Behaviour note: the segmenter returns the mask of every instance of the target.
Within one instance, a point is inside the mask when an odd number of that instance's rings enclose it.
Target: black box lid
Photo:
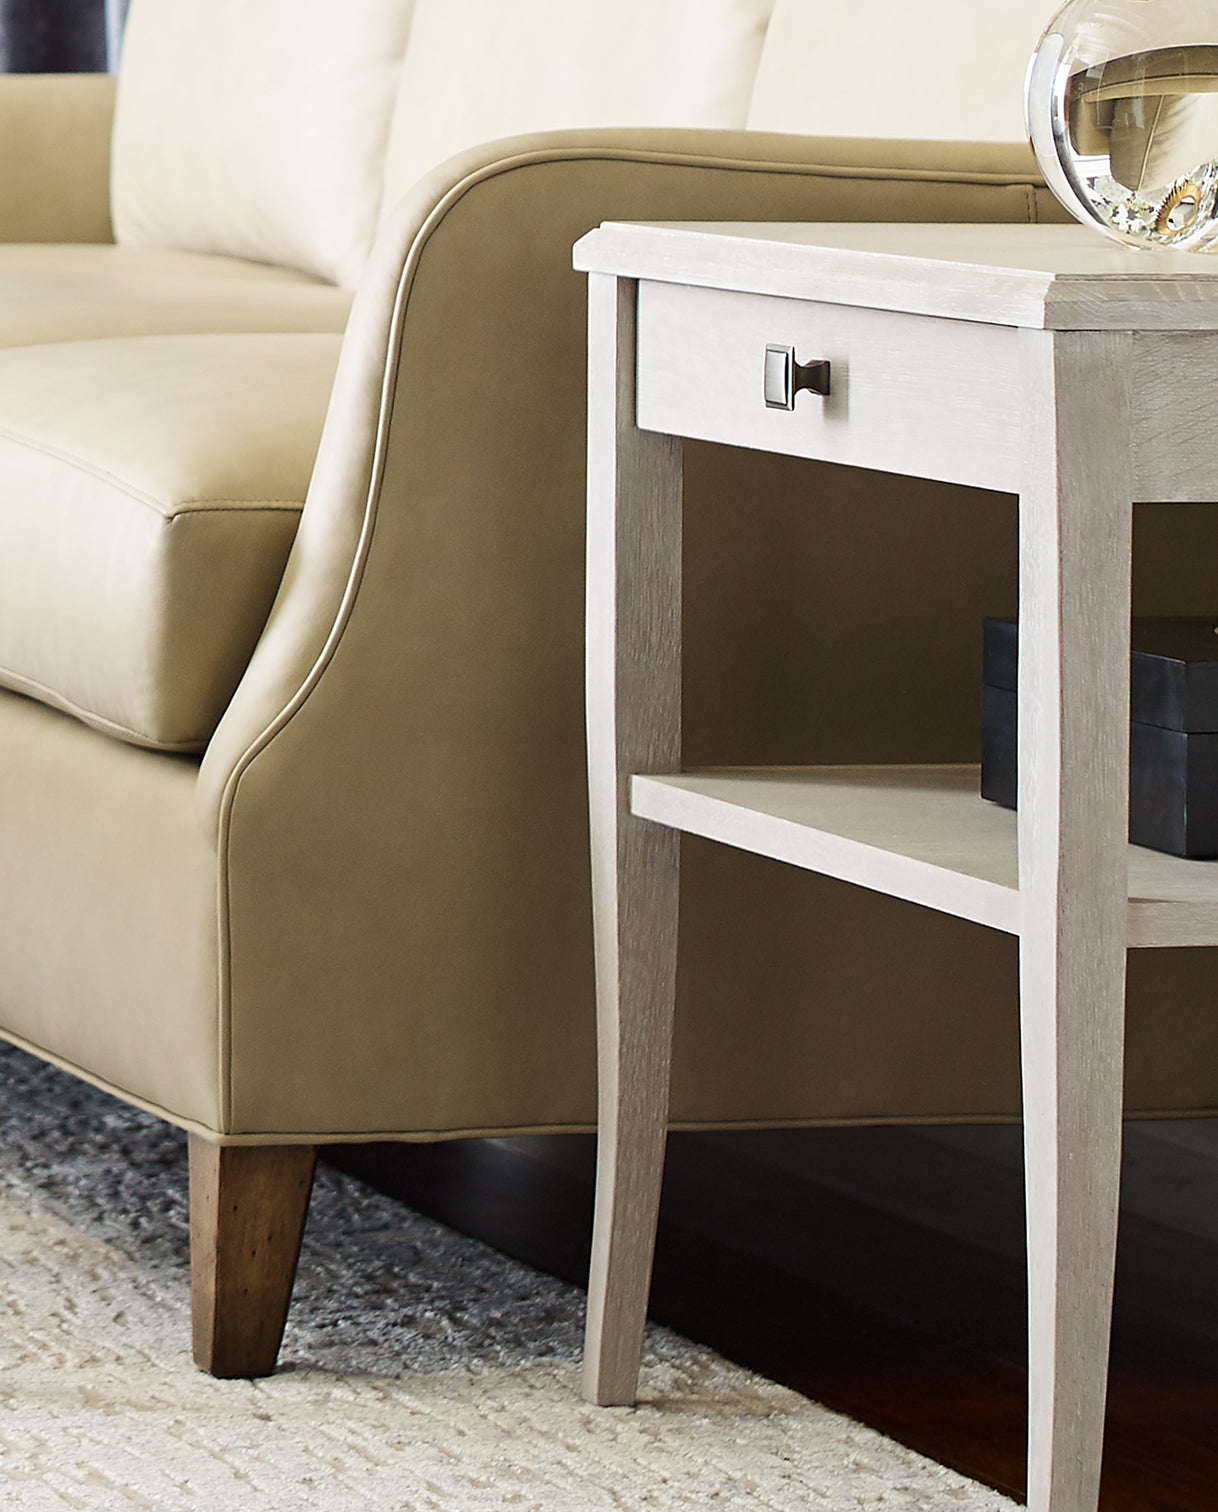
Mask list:
[[[1134,617],[1131,629],[1131,718],[1138,722],[1191,733],[1218,731],[1218,619]],[[983,682],[990,687],[1016,689],[1018,644],[1016,621],[987,618],[983,626]]]

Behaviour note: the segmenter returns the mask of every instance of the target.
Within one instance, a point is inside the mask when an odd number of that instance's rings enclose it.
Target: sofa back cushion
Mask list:
[[[777,0],[758,72],[748,119],[750,128],[825,136],[1011,142],[1024,140],[1023,85],[1027,64],[1044,27],[1057,8],[1057,0],[1004,0],[1000,5],[978,0],[812,0]]]
[[[491,0],[416,0],[391,133],[384,203],[390,209],[428,170],[466,148],[507,136],[564,128],[662,125],[743,127],[772,0]]]
[[[388,128],[410,21],[410,0],[160,0],[133,0],[123,52],[113,137],[112,206],[115,234],[119,243],[220,253],[300,269],[349,287],[357,281],[372,242],[380,202]]]

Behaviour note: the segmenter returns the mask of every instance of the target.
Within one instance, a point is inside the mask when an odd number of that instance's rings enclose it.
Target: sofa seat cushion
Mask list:
[[[290,550],[318,445],[341,337],[295,333],[137,337],[0,350],[0,685],[21,691],[135,743],[173,752],[202,749],[235,689],[269,612]]]
[[[349,311],[351,294],[304,274],[221,256],[152,249],[133,249],[100,244],[0,244],[0,346],[17,346],[118,336],[210,332],[292,331],[343,332]]]

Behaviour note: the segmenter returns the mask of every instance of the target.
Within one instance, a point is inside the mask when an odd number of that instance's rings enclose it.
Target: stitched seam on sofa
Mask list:
[[[206,747],[206,737],[195,737],[183,742],[158,741],[144,733],[129,728],[74,702],[47,685],[0,664],[0,681],[11,690],[36,697],[38,701],[78,718],[81,722],[103,733],[121,738],[127,742],[146,749],[175,754],[197,754]]]
[[[172,519],[176,514],[193,512],[300,511],[303,506],[300,500],[270,500],[244,501],[224,498],[188,500],[167,504],[114,473],[70,451],[30,437],[0,424],[0,438],[20,447],[64,463],[111,486],[131,499],[167,519]]]
[[[186,500],[169,507],[162,512],[164,518],[171,521],[181,515],[196,513],[300,513],[304,505],[298,500],[261,500],[244,502],[225,499]]]
[[[151,1113],[174,1126],[190,1131],[195,1130],[209,1135],[215,1132],[208,1125],[172,1112],[162,1105],[133,1091],[116,1080],[111,1080],[89,1070],[65,1056],[53,1051],[24,1035],[5,1030],[3,1034],[4,1040],[74,1075],[88,1084],[113,1095],[118,1095],[135,1106]]]
[[[179,1128],[204,1132],[218,1143],[232,1147],[283,1144],[359,1144],[383,1142],[426,1145],[462,1138],[483,1139],[552,1134],[595,1134],[596,1122],[445,1127],[404,1133],[399,1129],[317,1129],[303,1133],[294,1129],[263,1129],[241,1133],[215,1131],[178,1115],[162,1111],[157,1115]],[[919,1115],[906,1118],[861,1116],[839,1119],[794,1119],[767,1121],[716,1122],[672,1120],[668,1127],[675,1132],[713,1132],[726,1133],[797,1129],[970,1127],[980,1124],[991,1127],[1012,1127],[1021,1124],[1020,1114],[979,1112],[953,1116]],[[1218,1116],[1217,1107],[1205,1105],[1186,1109],[1138,1108],[1126,1111],[1127,1118],[1177,1121]],[[137,1106],[157,1112],[157,1106],[125,1090],[120,1094]],[[83,1078],[109,1092],[111,1084],[82,1074]],[[34,1053],[57,1064],[62,1062],[39,1048]],[[7,1035],[3,1036],[24,1047],[25,1042]]]
[[[756,155],[767,140],[792,135],[748,130],[690,129],[690,134],[747,137],[751,145],[740,154],[604,142],[604,137],[614,134],[614,128],[592,128],[586,140],[583,132],[552,132],[545,135],[558,139],[553,146],[511,150],[513,138],[487,145],[509,153],[468,172],[450,188],[436,205],[452,203],[452,196],[493,175],[522,166],[561,161],[626,161],[658,166],[689,166],[748,172],[777,173],[857,179],[957,183],[988,187],[1015,187],[1031,185],[1041,187],[1045,184],[1029,156],[1028,166],[999,171],[971,168],[903,166],[899,163],[858,165],[779,157],[769,159]],[[940,142],[861,138],[870,147],[889,145],[908,151],[911,147],[944,148],[959,152],[974,147],[984,151],[1025,149],[1023,142],[997,143]],[[468,148],[453,161],[474,157],[482,149]],[[821,137],[807,140],[855,141],[859,139]],[[677,135],[678,128],[657,128]],[[633,128],[617,128],[623,136]]]
[[[790,162],[747,163],[742,160],[690,157],[686,158],[662,159],[646,153],[624,150],[616,154],[606,156],[605,161],[638,161],[654,166],[672,166],[735,171],[758,171],[800,176],[928,183],[949,183],[982,187],[1027,187],[1030,174],[990,174],[956,170],[923,170],[895,166],[882,168],[850,167],[829,164]],[[524,155],[518,160],[508,160],[511,167],[522,167],[552,161],[588,161],[587,157],[566,159]]]
[[[1041,186],[1043,181],[1031,163],[1027,170],[991,171],[963,168],[920,168],[899,165],[853,165],[787,158],[772,159],[671,149],[573,142],[549,147],[537,147],[496,159],[458,181],[439,203],[451,207],[454,198],[488,178],[517,168],[551,162],[626,161],[658,166],[711,168],[753,173],[774,173],[847,178],[956,183],[990,187]],[[971,144],[925,142],[926,147],[945,146],[962,149]],[[920,144],[896,140],[892,145],[907,149]],[[759,145],[769,133],[753,133]],[[510,146],[510,140],[493,145],[500,147]],[[979,143],[983,151],[992,144]],[[879,146],[881,139],[875,139],[872,145]]]

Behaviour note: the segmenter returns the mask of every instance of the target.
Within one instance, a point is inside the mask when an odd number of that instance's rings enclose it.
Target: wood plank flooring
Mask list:
[[[1022,1497],[1024,1472],[1026,1319],[1020,1133],[1014,1128],[826,1130],[674,1135],[670,1140],[651,1306],[652,1317],[987,1484]],[[1101,1512],[1218,1512],[1218,1124],[1213,1122],[1127,1124],[1114,1338]],[[595,1140],[587,1136],[555,1136],[426,1146],[335,1147],[326,1158],[415,1207],[563,1279],[586,1284]]]

